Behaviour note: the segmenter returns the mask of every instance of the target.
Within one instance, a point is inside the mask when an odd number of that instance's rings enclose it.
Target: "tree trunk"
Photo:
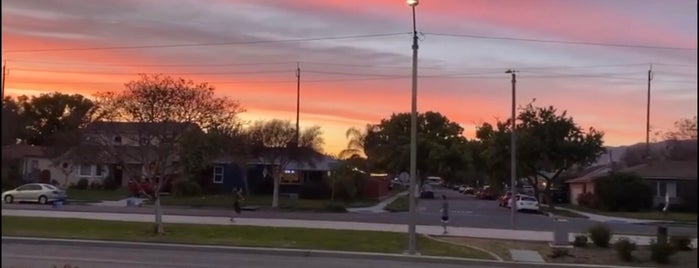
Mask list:
[[[555,209],[555,208],[551,192],[551,180],[546,180],[546,185],[544,194],[546,199],[546,202],[548,206],[550,211],[554,211]]]
[[[162,211],[160,201],[160,197],[159,193],[154,193],[154,206],[155,218],[154,233],[159,235],[164,233],[164,229],[162,219]]]
[[[280,169],[276,167],[273,177],[273,190],[272,207],[274,208],[278,208],[279,198],[279,185],[281,174]]]

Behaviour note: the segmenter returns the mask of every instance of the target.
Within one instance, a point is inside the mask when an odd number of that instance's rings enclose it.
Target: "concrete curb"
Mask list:
[[[506,264],[509,267],[532,267],[536,266],[543,267],[612,267],[627,268],[627,266],[609,266],[599,265],[577,264],[535,263],[501,261],[462,258],[395,254],[379,253],[300,249],[270,248],[239,247],[231,246],[196,245],[187,244],[163,243],[129,242],[100,240],[64,239],[2,236],[2,243],[17,243],[45,245],[49,244],[71,246],[111,247],[152,249],[161,250],[181,250],[186,251],[205,250],[208,252],[218,252],[277,255],[288,256],[322,257],[359,259],[384,260],[429,263],[456,264],[476,264],[482,267],[487,267],[494,266],[501,267]]]

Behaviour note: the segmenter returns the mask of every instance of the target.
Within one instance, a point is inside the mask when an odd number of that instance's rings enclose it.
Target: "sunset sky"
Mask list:
[[[123,84],[137,78],[137,73],[165,73],[215,85],[218,93],[239,100],[247,111],[240,116],[247,121],[275,118],[295,121],[296,89],[295,69],[298,61],[301,69],[301,126],[322,126],[327,153],[336,153],[346,146],[345,131],[350,127],[361,127],[396,113],[410,111],[412,12],[403,0],[338,1],[323,0],[7,0],[2,2],[2,57],[10,71],[5,84],[7,95],[36,94],[56,91],[88,95],[100,91],[123,89]],[[654,71],[651,106],[651,126],[656,129],[671,129],[674,121],[697,115],[697,0],[422,0],[417,8],[417,26],[421,36],[419,54],[418,111],[439,111],[463,126],[466,138],[473,138],[476,124],[508,118],[511,103],[510,76],[504,72],[511,68],[519,70],[517,88],[518,105],[524,105],[536,98],[535,105],[552,105],[569,113],[584,129],[592,126],[605,132],[605,145],[623,145],[645,141],[647,73],[652,62]],[[610,45],[583,45],[578,43],[602,43]]]

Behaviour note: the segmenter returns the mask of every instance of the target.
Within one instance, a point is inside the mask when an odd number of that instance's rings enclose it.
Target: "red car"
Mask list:
[[[156,183],[149,180],[143,180],[139,182],[132,180],[128,184],[129,191],[135,196],[140,196],[144,192],[149,195],[153,195],[156,187]],[[171,188],[171,180],[165,182],[160,192],[169,192]]]

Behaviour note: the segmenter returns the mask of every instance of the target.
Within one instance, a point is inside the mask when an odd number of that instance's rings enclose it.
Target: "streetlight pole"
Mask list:
[[[511,74],[512,91],[511,116],[511,140],[510,138],[511,146],[511,181],[510,188],[511,196],[509,202],[511,202],[511,216],[510,214],[511,221],[511,225],[514,230],[515,226],[515,218],[517,209],[516,208],[517,205],[516,200],[516,71],[511,69],[506,71],[506,73]]]
[[[416,141],[417,137],[417,66],[418,44],[418,39],[416,27],[416,23],[415,8],[419,2],[418,0],[407,0],[407,4],[412,8],[413,28],[413,39],[412,48],[413,52],[412,57],[412,88],[411,107],[410,160],[410,165],[409,204],[409,233],[408,254],[413,255],[417,254],[416,247],[416,198],[415,194],[416,186],[416,171],[417,145]]]

